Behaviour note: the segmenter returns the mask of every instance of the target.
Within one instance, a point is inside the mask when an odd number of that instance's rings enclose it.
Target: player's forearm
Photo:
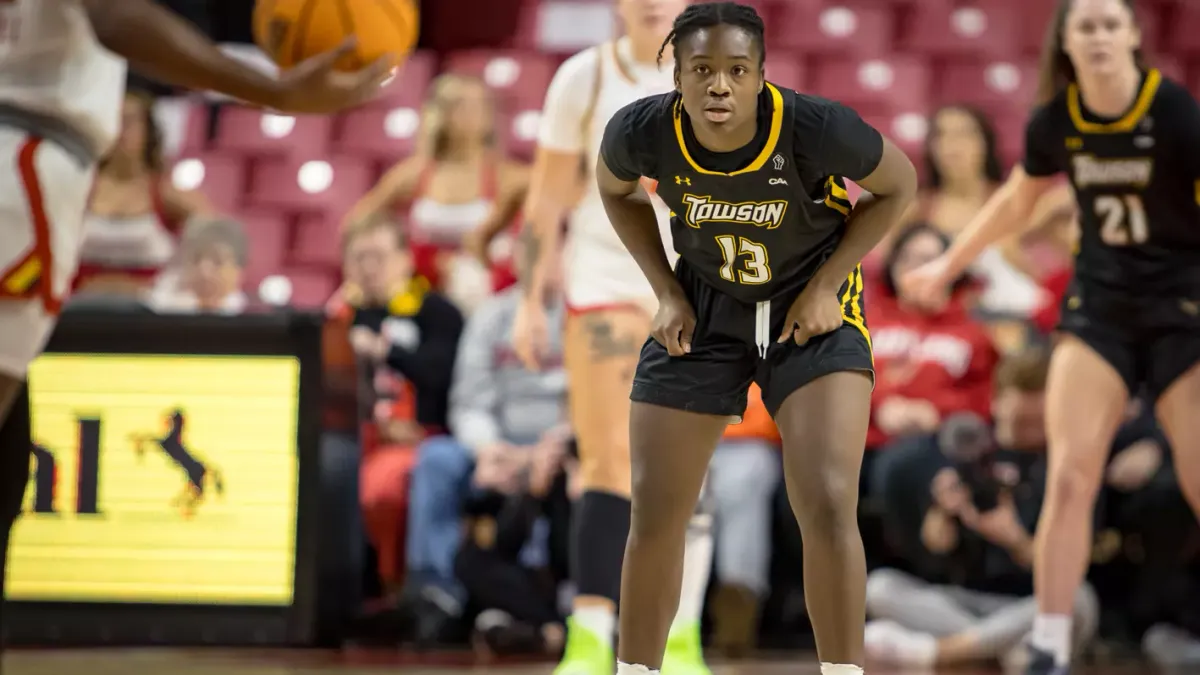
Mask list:
[[[84,0],[84,5],[98,39],[108,49],[126,59],[135,70],[170,84],[195,89],[215,91],[266,107],[275,107],[279,100],[280,89],[275,78],[252,69],[227,56],[207,37],[186,21],[149,0]]]
[[[519,247],[516,258],[517,271],[526,298],[541,298],[545,287],[549,271],[555,263],[555,258],[560,250],[561,230],[561,211],[547,206],[535,209],[528,220],[523,224],[519,238]]]
[[[678,283],[666,254],[654,207],[647,202],[633,199],[631,195],[621,196],[601,193],[602,201],[609,219],[623,244],[635,260],[658,297],[664,297],[673,293],[682,293],[682,289]]]
[[[947,253],[954,277],[960,274],[987,249],[1008,236],[1018,234],[1032,224],[1031,211],[1032,205],[1021,199],[1019,193],[1020,187],[1011,179],[995,193],[953,242]]]
[[[830,256],[816,273],[811,283],[837,290],[867,255],[902,218],[908,209],[915,194],[907,192],[880,196],[864,193],[859,198],[848,218],[843,239]]]

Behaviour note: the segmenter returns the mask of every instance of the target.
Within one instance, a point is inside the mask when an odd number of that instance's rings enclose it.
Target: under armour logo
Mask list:
[[[770,178],[769,181],[769,185],[786,185],[788,184],[786,180],[782,178]]]
[[[782,155],[777,153],[774,156],[772,160],[774,168],[774,170],[778,171],[783,169],[785,161]]]
[[[685,185],[690,186],[691,184],[690,177],[682,177],[677,175],[675,178],[675,184],[680,185]]]

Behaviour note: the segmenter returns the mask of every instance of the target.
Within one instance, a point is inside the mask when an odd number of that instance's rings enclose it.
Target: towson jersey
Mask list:
[[[1200,107],[1189,92],[1154,69],[1144,75],[1139,95],[1128,112],[1118,119],[1100,119],[1084,107],[1077,86],[1072,86],[1034,114],[1027,128],[1025,170],[1030,176],[1043,177],[1066,172],[1076,192],[1082,230],[1075,277],[1081,286],[1138,296],[1188,296],[1200,300]]]
[[[642,175],[658,181],[657,192],[672,210],[671,224],[674,247],[686,264],[716,290],[748,304],[771,299],[800,289],[841,241],[850,207],[844,179],[859,180],[873,172],[882,156],[882,136],[846,106],[767,83],[758,99],[758,133],[751,143],[734,152],[716,153],[704,149],[695,138],[678,92],[643,98],[621,109],[607,124],[600,154],[615,177],[632,182]]]

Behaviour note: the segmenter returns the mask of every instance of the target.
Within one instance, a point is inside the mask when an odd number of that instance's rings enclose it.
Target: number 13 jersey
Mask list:
[[[1082,230],[1075,273],[1081,285],[1136,296],[1196,296],[1200,291],[1200,108],[1187,89],[1152,70],[1146,73],[1133,106],[1119,119],[1102,119],[1086,109],[1076,85],[1071,86],[1033,114],[1026,131],[1025,171],[1032,177],[1045,177],[1066,172],[1075,190]]]
[[[680,96],[676,92],[641,99],[620,110],[607,124],[600,153],[611,173],[628,182],[643,176],[657,180],[657,193],[671,209],[672,240],[683,262],[715,289],[744,303],[755,303],[798,292],[841,241],[851,206],[843,179],[860,180],[874,171],[882,155],[882,136],[847,106],[766,83],[757,100],[757,132],[752,142],[732,152],[718,153],[704,149],[695,138]]]

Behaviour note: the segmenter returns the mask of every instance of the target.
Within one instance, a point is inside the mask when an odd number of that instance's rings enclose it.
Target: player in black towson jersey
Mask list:
[[[1042,101],[1028,124],[1025,161],[944,256],[902,280],[929,301],[943,295],[947,284],[987,246],[1028,226],[1033,203],[1065,172],[1075,189],[1082,232],[1073,285],[1066,297],[1047,390],[1047,431],[1051,461],[1034,565],[1039,613],[1032,637],[1031,675],[1066,674],[1071,654],[1071,612],[1090,554],[1092,512],[1110,447],[1131,395],[1146,389],[1172,447],[1182,490],[1193,510],[1200,514],[1200,363],[1200,113],[1196,100],[1181,86],[1144,65],[1133,0],[1061,0],[1045,48]]]
[[[856,522],[857,486],[869,415],[872,364],[858,264],[908,208],[916,192],[916,173],[907,157],[848,108],[764,82],[763,23],[752,8],[727,2],[692,5],[677,18],[666,44],[674,49],[676,92],[637,101],[618,112],[607,126],[597,165],[598,186],[612,225],[647,277],[660,301],[651,338],[644,344],[632,391],[633,517],[622,576],[618,673],[654,672],[661,663],[668,627],[678,599],[680,564],[685,531],[711,455],[730,420],[744,413],[747,387],[756,379],[781,431],[791,499],[806,542],[805,585],[824,675],[861,674],[866,565]],[[674,246],[682,258],[672,272],[650,206],[632,197],[642,176],[658,180],[657,192],[673,210]],[[871,193],[851,209],[843,180],[855,180]]]

